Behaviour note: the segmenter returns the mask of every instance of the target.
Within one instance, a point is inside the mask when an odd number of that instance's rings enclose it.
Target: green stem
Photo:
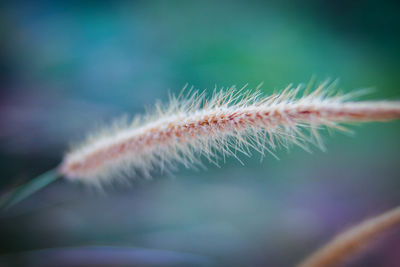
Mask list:
[[[23,200],[39,190],[60,178],[61,176],[56,169],[52,169],[38,176],[27,183],[16,188],[11,192],[7,196],[0,200],[0,210],[7,210],[12,206]]]

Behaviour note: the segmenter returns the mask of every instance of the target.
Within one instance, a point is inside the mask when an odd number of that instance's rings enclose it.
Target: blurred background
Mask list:
[[[262,89],[267,95],[290,84],[307,83],[314,74],[318,81],[340,78],[339,89],[345,92],[357,89],[372,88],[372,93],[361,99],[400,99],[400,6],[397,1],[219,1],[193,1],[1,1],[0,6],[0,160],[1,172],[0,189],[2,193],[56,166],[71,143],[79,141],[93,129],[123,115],[141,114],[158,99],[167,101],[168,92],[177,93],[187,84],[210,91],[215,87],[242,86],[248,83],[251,89],[263,82]],[[328,151],[323,152],[316,148],[310,154],[297,147],[277,151],[279,161],[269,154],[260,162],[261,156],[255,152],[252,158],[241,156],[244,166],[234,159],[229,159],[219,168],[206,162],[207,170],[188,170],[181,166],[172,176],[157,172],[151,180],[135,179],[130,186],[114,186],[103,193],[61,179],[0,216],[0,266],[292,266],[342,230],[366,218],[400,205],[400,122],[368,124],[352,127],[354,134],[321,132]],[[348,262],[348,266],[400,266],[400,228],[378,240],[364,253]]]

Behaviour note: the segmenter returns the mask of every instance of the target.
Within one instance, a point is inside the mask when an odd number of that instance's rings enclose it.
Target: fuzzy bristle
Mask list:
[[[294,88],[289,86],[280,93],[265,97],[258,91],[246,93],[245,88],[237,90],[233,87],[228,90],[215,92],[210,99],[206,99],[205,93],[189,92],[186,97],[171,97],[169,105],[165,106],[157,104],[154,113],[143,117],[137,117],[130,124],[90,138],[83,144],[67,153],[59,169],[60,173],[69,179],[78,180],[90,183],[107,182],[125,173],[132,177],[138,172],[146,176],[155,168],[170,169],[180,163],[190,167],[201,163],[200,155],[215,163],[220,156],[236,156],[237,152],[248,153],[250,147],[262,153],[274,150],[277,145],[286,146],[293,143],[304,147],[311,142],[321,144],[317,129],[321,126],[340,128],[340,122],[379,121],[400,118],[400,102],[379,101],[350,102],[351,95],[332,95],[332,84],[323,83],[310,93],[305,93],[298,97],[301,86]],[[306,134],[305,129],[309,129],[311,134]]]

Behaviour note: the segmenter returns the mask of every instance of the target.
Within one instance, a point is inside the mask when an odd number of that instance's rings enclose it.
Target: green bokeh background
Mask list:
[[[169,92],[178,93],[187,84],[211,91],[216,87],[243,86],[247,83],[251,89],[263,82],[262,90],[267,95],[290,84],[306,83],[315,75],[316,80],[339,79],[338,88],[345,92],[366,88],[373,91],[361,99],[399,99],[400,70],[400,7],[396,1],[313,1],[43,1],[4,2],[0,4],[0,162],[2,178],[0,184],[3,192],[57,165],[71,142],[80,141],[88,131],[119,116],[141,114],[158,99],[167,101]],[[166,257],[161,251],[176,252],[178,257],[189,260],[181,266],[292,266],[335,234],[360,220],[396,206],[400,203],[399,122],[368,124],[352,127],[353,134],[321,132],[327,148],[325,153],[314,147],[311,154],[296,147],[277,151],[279,160],[268,154],[261,163],[259,154],[247,159],[243,154],[244,167],[236,159],[230,159],[219,168],[206,162],[207,170],[187,170],[182,166],[171,176],[155,172],[153,180],[135,179],[130,187],[118,186],[105,189],[105,195],[80,185],[61,180],[23,202],[0,217],[0,263],[30,266],[44,265],[55,250],[63,255],[66,247],[77,249],[63,258],[65,266],[91,266],[96,257],[79,258],[86,253],[83,246],[106,246],[127,247],[137,254],[127,266],[173,266],[181,264]],[[366,253],[348,262],[349,266],[395,266],[400,264],[400,230],[395,230],[376,242]],[[109,254],[116,259],[111,266],[118,266],[122,256]],[[141,249],[146,249],[148,257],[144,261]],[[157,265],[148,259],[158,259]]]

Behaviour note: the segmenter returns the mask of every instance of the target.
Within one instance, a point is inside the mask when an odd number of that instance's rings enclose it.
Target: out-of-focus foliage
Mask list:
[[[363,88],[373,88],[372,93],[362,98],[395,99],[400,97],[400,8],[396,1],[382,3],[375,1],[315,1],[94,1],[86,3],[79,1],[3,1],[0,6],[0,160],[2,178],[0,184],[2,191],[21,183],[57,165],[70,142],[79,141],[89,131],[124,114],[134,115],[141,113],[157,99],[168,100],[168,91],[178,93],[186,83],[211,92],[214,87],[249,84],[252,88],[263,82],[262,90],[267,94],[283,88],[289,83],[308,82],[314,74],[319,80],[340,78],[339,87],[346,91]],[[165,174],[156,174],[152,181],[134,180],[131,187],[117,186],[101,195],[77,184],[60,181],[0,216],[0,262],[16,261],[34,264],[46,254],[68,259],[66,266],[82,259],[85,265],[97,257],[98,249],[79,249],[85,246],[105,246],[99,252],[121,259],[128,255],[133,262],[151,266],[192,265],[290,266],[339,231],[367,216],[379,213],[400,203],[399,194],[399,121],[350,127],[355,131],[355,135],[322,132],[328,151],[322,152],[315,148],[311,155],[298,148],[277,151],[280,161],[268,154],[262,161],[255,151],[252,158],[242,157],[245,166],[230,158],[219,168],[207,163],[208,170],[185,170],[182,165],[172,178]],[[353,266],[393,266],[400,263],[399,239],[395,232],[377,245],[366,255],[352,262]],[[77,249],[63,251],[66,246]]]

